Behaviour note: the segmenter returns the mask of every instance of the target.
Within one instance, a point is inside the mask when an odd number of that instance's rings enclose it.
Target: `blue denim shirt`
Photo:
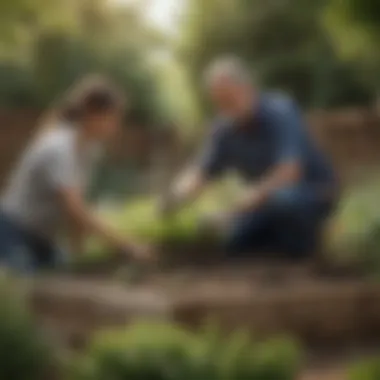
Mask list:
[[[205,176],[209,178],[213,178],[230,169],[236,170],[247,180],[254,180],[260,177],[277,164],[289,162],[297,162],[302,165],[303,173],[301,183],[321,185],[336,183],[334,172],[329,161],[312,140],[309,135],[307,126],[304,121],[301,112],[293,100],[281,94],[263,94],[260,99],[258,107],[253,111],[250,119],[243,123],[239,123],[226,120],[219,120],[215,121],[210,135],[203,149],[200,164]]]

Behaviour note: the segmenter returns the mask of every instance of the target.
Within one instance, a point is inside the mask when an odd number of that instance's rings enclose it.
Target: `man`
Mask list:
[[[230,227],[226,237],[226,249],[234,254],[262,251],[280,252],[300,259],[314,250],[321,224],[331,211],[335,200],[336,183],[333,171],[329,163],[311,140],[299,110],[293,101],[281,94],[268,94],[260,93],[252,82],[247,69],[239,59],[233,57],[218,60],[210,66],[205,75],[207,90],[219,115],[215,122],[200,159],[196,165],[176,182],[169,196],[164,203],[164,210],[172,210],[198,195],[208,182],[218,177],[228,169],[235,169],[249,182],[248,190],[232,211]]]

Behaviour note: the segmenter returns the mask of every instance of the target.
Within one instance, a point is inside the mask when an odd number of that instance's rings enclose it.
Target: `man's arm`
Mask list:
[[[202,170],[198,167],[194,166],[181,173],[175,181],[168,193],[161,198],[159,208],[160,213],[164,215],[168,215],[182,207],[186,204],[195,201],[207,185],[207,180],[203,174]]]
[[[225,165],[225,152],[224,148],[223,135],[220,130],[217,130],[212,132],[203,147],[200,157],[197,162],[178,176],[168,194],[164,199],[164,206],[161,208],[170,210],[178,208],[187,202],[194,201],[202,192],[210,180],[212,180],[218,176],[223,172]]]
[[[207,181],[199,167],[194,166],[186,170],[178,177],[174,183],[172,190],[172,194],[176,199],[186,201],[190,201],[196,199],[201,193],[205,187],[207,183]]]
[[[240,202],[239,208],[246,209],[251,209],[256,207],[265,202],[275,192],[279,189],[284,187],[288,187],[298,182],[302,174],[301,140],[302,126],[301,120],[298,111],[290,100],[280,100],[281,104],[277,105],[273,112],[271,123],[273,137],[275,140],[275,162],[272,168],[254,187],[250,188]]]

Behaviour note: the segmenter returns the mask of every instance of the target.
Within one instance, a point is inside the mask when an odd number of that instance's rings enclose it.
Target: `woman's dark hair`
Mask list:
[[[121,91],[120,91],[104,77],[97,75],[90,75],[74,85],[64,96],[60,101],[54,105],[42,115],[37,129],[36,136],[44,133],[49,130],[54,129],[60,120],[66,121],[73,124],[86,114],[90,114],[106,112],[112,110],[123,110],[125,105],[125,99]]]
[[[70,122],[75,122],[85,115],[90,114],[102,113],[112,110],[120,110],[124,108],[125,100],[120,91],[112,84],[102,77],[96,76],[97,77],[92,76],[86,78],[72,89],[65,98],[62,103],[58,108],[58,114],[60,118]]]

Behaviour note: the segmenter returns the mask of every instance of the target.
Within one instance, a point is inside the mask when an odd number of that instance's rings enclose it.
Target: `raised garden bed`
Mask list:
[[[211,318],[219,323],[226,330],[245,328],[257,335],[264,337],[281,333],[290,333],[312,346],[338,344],[347,344],[351,342],[380,340],[380,284],[349,279],[322,279],[310,274],[309,269],[302,266],[283,266],[279,267],[257,266],[223,267],[204,270],[187,270],[162,273],[152,273],[134,284],[121,278],[111,280],[66,276],[43,278],[34,283],[31,294],[37,311],[42,317],[55,322],[57,326],[65,326],[66,331],[72,329],[84,336],[92,331],[102,327],[125,323],[135,318],[162,318],[174,321],[196,329]]]

